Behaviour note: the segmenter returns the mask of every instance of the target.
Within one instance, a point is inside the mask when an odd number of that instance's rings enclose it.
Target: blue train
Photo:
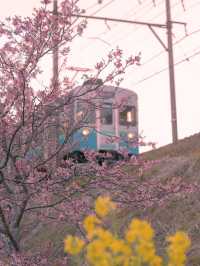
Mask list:
[[[137,94],[130,90],[118,87],[105,85],[101,84],[101,80],[92,81],[93,80],[88,80],[81,86],[74,89],[73,94],[74,100],[72,104],[63,111],[68,114],[67,118],[71,117],[71,121],[67,122],[65,117],[63,117],[63,124],[67,129],[73,122],[73,128],[77,128],[71,135],[70,146],[71,144],[71,150],[73,154],[83,154],[85,150],[91,150],[104,153],[107,152],[118,154],[125,149],[130,155],[137,155],[139,152],[137,143],[138,137],[138,107]],[[64,131],[58,134],[59,143],[63,144],[65,139],[65,135]],[[98,86],[98,90],[93,90],[94,86]]]

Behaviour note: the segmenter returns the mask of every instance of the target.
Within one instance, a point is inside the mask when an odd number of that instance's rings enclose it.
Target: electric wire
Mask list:
[[[110,46],[111,46],[111,42],[110,44],[109,40],[103,40],[106,39],[100,36],[104,36],[110,33],[111,33],[111,36],[108,36],[112,38],[112,35],[115,35],[115,31],[114,33],[113,28],[117,27],[117,29],[120,25],[119,23],[115,22],[116,23],[112,23],[112,28],[101,33],[94,37],[87,37],[87,39],[94,39],[99,40]],[[135,7],[132,8],[121,17],[119,18],[129,17],[139,13],[137,8],[135,11]],[[138,10],[141,10],[148,13],[148,10],[150,10],[152,7],[152,2],[151,0],[149,4],[149,1],[146,6],[144,7],[143,6]],[[86,45],[86,47],[83,47],[82,51],[86,50],[91,45]],[[156,6],[160,5],[162,2],[162,0],[159,0],[161,1],[157,3]],[[137,27],[140,28],[140,25],[139,27],[134,25],[133,27]],[[148,9],[146,9],[144,8],[146,7],[148,7]],[[139,4],[142,5],[144,4]],[[132,12],[133,11],[135,12]],[[134,32],[134,29],[133,30]],[[131,31],[132,33],[132,30]],[[113,41],[112,42],[113,44]]]
[[[189,38],[191,36],[200,32],[200,29],[198,29],[196,30],[185,36],[184,36],[174,43],[174,45],[176,45],[180,43],[187,38]],[[168,69],[169,68],[165,68],[158,71],[148,76],[141,80],[142,81],[137,82],[137,84],[140,84],[141,82],[151,78],[154,76],[159,74]],[[149,63],[164,53],[166,52],[164,51],[160,51],[160,52],[155,55],[154,55],[142,64],[142,66],[143,66]],[[192,9],[198,5],[200,4],[200,2],[199,1],[194,3],[185,9],[184,13],[187,13],[187,11]],[[182,62],[188,61],[188,59],[193,57],[193,55],[189,56],[187,56],[179,62],[179,61],[176,63],[174,64],[176,65]],[[160,13],[153,17],[153,19],[158,18],[156,17],[162,16],[163,12]],[[173,7],[177,6],[180,2],[180,1],[173,4]],[[113,0],[109,2],[106,4],[113,2]],[[195,54],[194,57],[196,54],[195,52]],[[197,54],[198,56],[198,53]]]
[[[104,9],[115,1],[116,0],[110,0],[110,1],[95,11],[90,15],[95,15]]]
[[[194,34],[200,33],[200,28],[198,28],[198,29],[177,40],[177,41],[173,43],[173,46],[175,46],[185,40],[191,36],[196,35]],[[167,52],[164,50],[162,50],[160,51],[156,54],[151,57],[142,63],[141,66],[143,66],[151,62],[155,59],[156,59],[161,55]]]
[[[92,4],[89,6],[85,8],[84,7],[85,12],[90,10],[91,9],[92,9],[100,4],[97,2],[96,3]]]
[[[193,36],[199,33],[200,31],[199,25],[200,26],[199,24],[198,27],[198,28],[193,31],[189,33],[188,33],[182,37],[178,39],[178,40],[173,43],[173,46],[175,46],[179,44],[188,39],[189,39],[189,37]],[[142,63],[142,67],[143,66],[151,62],[156,59],[167,51],[163,50],[162,50],[160,51],[156,54],[151,57],[144,62]],[[184,53],[185,55],[185,50]]]
[[[105,40],[100,36],[105,35],[108,33],[111,33],[111,30],[113,34],[113,28],[118,27],[119,25],[118,21],[113,23],[112,21],[112,27],[110,30],[110,28],[105,31],[104,32],[99,34],[94,37],[82,37],[84,38],[91,39],[95,39],[100,41],[108,45],[108,46],[112,46],[111,45],[108,41]],[[134,6],[132,9],[127,12],[124,13],[123,16],[120,16],[121,20],[122,19],[128,16],[133,15],[137,13],[137,10],[136,12]],[[87,48],[91,46],[87,44],[84,48],[83,46],[82,52],[87,49]],[[109,5],[110,3],[114,1],[113,0],[108,3]],[[107,23],[107,27],[108,29],[108,24]],[[97,13],[96,11],[95,15]],[[94,14],[95,13],[91,14],[94,15]],[[104,6],[105,8],[105,5]],[[135,12],[132,12],[133,11]]]
[[[142,13],[137,10],[134,11],[132,15],[133,17],[134,15],[134,19],[140,21],[142,18],[143,20],[144,15],[148,13],[149,15],[150,9],[151,11],[153,7],[152,6],[150,2],[150,6],[148,2],[148,6],[141,8]],[[119,34],[114,34],[116,33],[112,31],[112,33],[111,37],[112,39],[112,35],[116,35],[118,36],[116,40],[115,38],[112,42],[115,42],[119,40],[124,39],[124,35],[125,36],[131,35],[128,33],[134,33],[139,29],[140,29],[142,28],[138,25],[132,25],[131,28],[133,29],[124,32],[124,31],[123,29],[123,33],[119,38]],[[162,3],[162,0],[158,3],[158,5]],[[118,26],[119,27],[120,27],[119,23]]]
[[[166,67],[149,75],[143,78],[135,83],[133,83],[134,88],[136,86],[137,86],[142,83],[162,73],[162,72],[166,72],[164,71],[168,70],[168,67]],[[199,55],[200,55],[200,50],[197,51],[183,59],[180,60],[175,63],[174,66],[180,65],[181,64],[185,62],[189,62],[190,60],[191,59]],[[200,48],[199,46],[198,48]]]
[[[190,36],[191,36],[198,33],[200,30],[198,29],[196,30],[195,30],[189,34],[186,35],[181,38],[175,42],[174,41],[174,46],[180,43],[184,40]],[[157,54],[154,55],[143,63],[142,66],[143,66],[150,62],[154,59],[155,59],[159,56],[165,53],[166,51],[164,50],[159,51]],[[195,3],[196,4],[189,7],[197,6],[195,5],[200,4],[200,1],[199,1]],[[173,5],[174,6],[178,4],[178,3],[178,2]],[[144,40],[140,42],[142,42],[146,39],[142,39]]]
[[[113,40],[113,42],[118,42],[125,39],[127,38],[124,36],[128,36],[132,35],[130,34],[131,32],[136,33],[136,30],[137,32],[140,28],[141,30],[141,27],[137,25],[138,26],[135,26],[134,30],[130,30],[124,34],[119,38]],[[165,13],[165,9],[163,9],[161,13],[160,11],[160,13],[155,15],[151,18],[147,19],[151,22],[153,22],[155,19],[160,17],[164,15]],[[172,4],[172,8],[173,8],[179,4],[180,4],[180,1],[175,2],[177,3]],[[163,2],[164,1],[160,1],[159,4],[162,4]]]
[[[132,29],[128,31],[127,31],[124,33],[119,37],[116,38],[118,39],[112,39],[112,41],[110,41],[109,39],[105,41],[108,43],[110,43],[113,42],[111,43],[121,42],[119,41],[127,39],[128,36],[131,36],[131,33],[136,33],[137,30],[141,29],[141,27],[137,25],[133,27],[132,28]],[[160,12],[152,17],[151,19],[150,17],[150,22],[151,22],[160,17],[164,15],[165,11],[164,13],[165,8],[164,10],[163,8],[162,12]],[[185,11],[186,13],[188,9],[189,10],[195,7],[200,4],[200,2],[198,1],[196,2],[192,5],[187,7],[186,11]],[[173,3],[171,7],[172,7],[172,9],[177,6],[180,5],[180,0],[176,1],[178,2]],[[161,1],[157,3],[156,6],[157,7],[163,3],[163,1]],[[145,9],[144,12],[146,12]],[[116,35],[118,35],[117,33]]]

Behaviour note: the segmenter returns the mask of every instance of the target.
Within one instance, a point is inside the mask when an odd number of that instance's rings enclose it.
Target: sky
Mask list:
[[[157,147],[165,145],[172,142],[171,122],[170,99],[168,64],[168,57],[166,52],[147,26],[142,26],[130,24],[89,20],[87,28],[83,36],[75,40],[72,44],[71,53],[69,59],[69,63],[74,66],[93,68],[97,61],[104,59],[110,50],[118,46],[124,51],[124,55],[134,55],[141,52],[141,65],[130,69],[126,73],[121,86],[135,91],[138,95],[139,105],[139,130],[146,139],[143,140],[157,142]],[[175,78],[177,113],[178,135],[179,139],[192,135],[200,131],[200,23],[199,19],[200,9],[200,0],[171,0],[172,16],[173,21],[187,22],[186,30],[183,25],[175,24],[173,26],[174,60],[175,64]],[[79,0],[80,7],[86,10],[86,14],[100,16],[166,24],[165,12],[165,0],[102,0],[102,4],[98,4],[98,0]],[[31,14],[33,7],[40,7],[40,0],[9,0],[3,1],[1,0],[0,19],[4,19],[7,16],[19,15],[26,16]],[[154,28],[165,44],[167,35],[165,29]]]

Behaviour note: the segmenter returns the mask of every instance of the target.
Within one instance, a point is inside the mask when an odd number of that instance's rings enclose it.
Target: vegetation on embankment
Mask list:
[[[176,144],[171,144],[161,148],[140,155],[139,160],[121,164],[115,173],[114,168],[110,169],[105,176],[96,177],[93,183],[88,186],[86,191],[76,196],[81,201],[88,196],[91,207],[97,195],[102,194],[109,194],[112,198],[120,207],[120,211],[117,213],[114,225],[118,231],[123,232],[133,218],[145,219],[150,222],[156,233],[155,241],[161,254],[165,251],[164,241],[165,235],[170,235],[179,230],[185,231],[191,239],[192,243],[191,247],[188,253],[188,266],[200,266],[200,261],[200,184],[200,134],[181,140]],[[69,220],[65,219],[60,219],[41,226],[31,234],[24,244],[25,248],[32,253],[40,251],[42,246],[47,246],[50,241],[51,247],[48,253],[48,264],[54,266],[56,261],[65,256],[63,249],[63,243],[64,237],[68,234],[81,234],[81,229],[77,223],[73,223]],[[79,185],[86,185],[87,181],[83,176],[76,179]],[[64,265],[59,262],[55,265]],[[71,266],[75,266],[72,262]],[[86,211],[85,215],[89,214]]]

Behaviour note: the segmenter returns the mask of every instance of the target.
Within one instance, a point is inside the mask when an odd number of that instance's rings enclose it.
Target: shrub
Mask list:
[[[72,255],[82,255],[87,265],[94,266],[165,266],[163,265],[172,266],[184,266],[186,261],[186,253],[190,245],[190,240],[185,232],[178,231],[172,236],[168,236],[166,239],[169,244],[168,245],[166,250],[168,259],[167,263],[162,257],[157,255],[154,240],[154,231],[150,224],[146,220],[133,219],[129,225],[124,235],[124,238],[120,238],[117,233],[108,228],[108,224],[107,220],[109,215],[116,207],[115,203],[111,201],[109,197],[105,197],[99,196],[95,203],[95,214],[92,214],[86,217],[83,222],[83,226],[86,233],[86,236],[84,240],[75,236],[68,235],[64,241],[64,251]]]

